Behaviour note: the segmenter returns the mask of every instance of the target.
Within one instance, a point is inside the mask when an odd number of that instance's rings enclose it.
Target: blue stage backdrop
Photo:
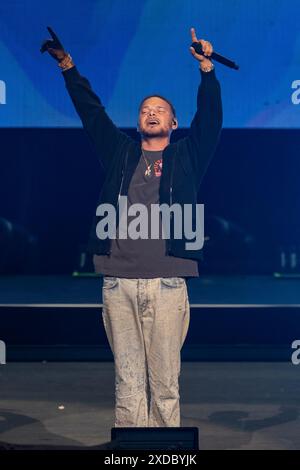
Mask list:
[[[0,0],[0,127],[79,127],[80,123],[62,83],[61,73],[51,57],[39,53],[40,42],[48,36],[46,25],[52,26],[73,58],[82,74],[88,77],[96,91],[101,97],[110,115],[120,127],[135,127],[138,103],[144,95],[154,92],[164,94],[172,100],[177,110],[181,127],[188,127],[194,112],[198,75],[197,64],[189,53],[191,25],[195,27],[199,38],[212,40],[216,51],[234,59],[240,66],[240,72],[231,71],[219,65],[217,73],[222,82],[225,114],[224,126],[230,128],[298,128],[300,124],[300,55],[299,0],[212,0],[208,2],[193,0],[52,0],[52,2],[7,0]]]

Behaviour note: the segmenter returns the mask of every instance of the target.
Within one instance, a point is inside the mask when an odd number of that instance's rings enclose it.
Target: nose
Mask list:
[[[150,109],[149,112],[149,114],[150,116],[155,115],[155,110],[154,109]]]

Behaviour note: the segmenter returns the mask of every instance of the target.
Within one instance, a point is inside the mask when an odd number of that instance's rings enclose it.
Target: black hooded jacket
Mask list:
[[[159,190],[160,204],[188,204],[192,204],[196,208],[198,190],[203,177],[216,148],[222,125],[222,107],[220,85],[214,70],[210,72],[201,72],[201,82],[198,89],[197,100],[197,108],[188,135],[175,143],[171,143],[163,150],[163,164]],[[141,155],[141,142],[136,141],[116,127],[107,114],[99,97],[94,93],[88,80],[80,74],[76,66],[63,72],[66,87],[77,112],[105,171],[105,178],[98,204],[108,203],[113,205],[117,211],[119,195],[127,195],[130,182]],[[171,234],[170,239],[166,241],[167,255],[193,259],[201,260],[201,250],[186,249],[186,243],[193,241],[184,237],[180,239],[174,238],[171,219]],[[102,255],[110,253],[110,239],[98,239],[96,232],[96,226],[101,217],[95,215],[87,250],[91,253]]]

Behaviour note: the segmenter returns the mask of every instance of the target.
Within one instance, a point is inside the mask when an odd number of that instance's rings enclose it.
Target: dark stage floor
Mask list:
[[[243,363],[186,363],[182,364],[181,385],[181,398],[182,426],[197,426],[199,430],[199,444],[201,449],[300,449],[300,366],[294,366],[290,363]],[[0,445],[30,446],[41,449],[105,447],[110,438],[110,430],[113,424],[114,390],[113,363],[49,363],[10,363],[0,366]]]

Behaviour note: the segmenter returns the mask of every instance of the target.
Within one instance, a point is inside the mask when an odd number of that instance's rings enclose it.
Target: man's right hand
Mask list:
[[[48,39],[44,41],[43,42],[40,49],[40,52],[43,53],[46,51],[56,60],[60,62],[69,54],[64,50],[63,46],[57,36],[52,29],[48,26],[47,28],[52,38],[53,39]]]

